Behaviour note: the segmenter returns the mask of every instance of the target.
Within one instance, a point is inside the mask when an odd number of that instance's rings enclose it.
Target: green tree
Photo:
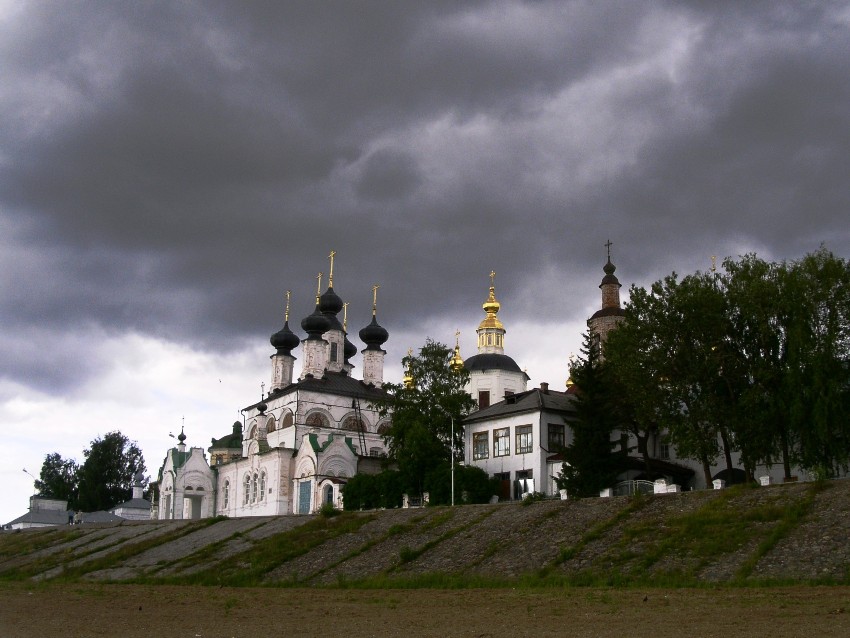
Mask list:
[[[780,457],[788,477],[791,472],[790,444],[791,430],[790,412],[796,383],[788,373],[788,323],[790,306],[795,303],[786,264],[768,262],[750,253],[736,260],[726,258],[724,281],[729,303],[730,330],[729,339],[732,354],[746,380],[744,388],[741,393],[734,428],[735,444],[748,475],[752,476],[755,466],[762,463],[771,464]]]
[[[376,475],[358,474],[349,479],[344,488],[343,495],[344,510],[353,510],[386,508],[388,509],[401,507],[403,491],[398,471],[388,469]]]
[[[634,435],[637,442],[638,453],[643,456],[646,476],[655,476],[654,459],[651,446],[660,436],[661,408],[665,401],[663,386],[658,381],[661,376],[658,363],[650,356],[651,332],[645,324],[634,322],[626,322],[610,332],[606,341],[604,362],[609,388],[609,402],[615,413],[619,428]]]
[[[695,273],[681,280],[674,274],[652,284],[650,290],[632,287],[624,323],[610,334],[606,347],[606,358],[614,369],[613,376],[625,384],[625,391],[630,401],[631,416],[643,431],[664,430],[680,457],[695,459],[702,464],[706,484],[711,482],[710,468],[722,451],[730,468],[732,440],[727,426],[731,407],[735,404],[734,366],[727,362],[725,334],[727,328],[726,303],[722,288],[712,274]]]
[[[613,386],[619,386],[621,417],[624,426],[648,438],[653,428],[665,433],[680,457],[693,458],[702,464],[706,482],[710,482],[710,467],[722,453],[728,468],[732,468],[731,451],[738,451],[748,475],[752,476],[756,465],[781,461],[788,478],[793,464],[830,475],[850,464],[850,270],[848,263],[823,248],[795,262],[770,263],[752,255],[724,261],[725,274],[696,273],[679,280],[675,273],[653,284],[650,289],[632,287],[625,322],[608,336],[605,355]]]
[[[601,490],[611,486],[622,469],[622,463],[627,451],[613,452],[618,443],[612,440],[612,434],[621,425],[612,401],[612,394],[606,367],[600,359],[598,340],[589,332],[584,335],[582,355],[571,368],[571,374],[576,390],[576,420],[568,424],[572,431],[572,442],[563,450],[564,462],[556,481],[560,489],[566,489],[571,496],[584,497],[598,495]]]
[[[375,405],[383,417],[390,414],[392,421],[386,436],[389,460],[398,467],[402,484],[409,493],[420,494],[425,491],[425,477],[443,462],[449,462],[453,448],[456,462],[462,459],[464,442],[462,418],[475,408],[475,403],[465,390],[469,375],[465,369],[453,370],[450,364],[452,352],[448,347],[429,338],[416,356],[409,354],[402,362],[410,379],[409,383],[383,385],[389,397]]]
[[[791,310],[788,328],[788,372],[792,381],[798,381],[791,405],[793,448],[792,458],[804,469],[813,470],[832,476],[841,468],[847,468],[850,461],[850,405],[847,400],[850,389],[850,264],[822,248],[789,265],[787,274],[797,295],[795,303]]]
[[[491,497],[499,493],[499,481],[489,475],[480,468],[471,466],[454,465],[455,503],[461,503],[482,504],[490,501]],[[424,482],[424,491],[428,492],[430,505],[447,505],[451,503],[451,466],[447,461],[443,461],[426,474]]]
[[[748,381],[746,390],[742,393],[736,431],[736,443],[746,467],[781,459],[786,478],[790,477],[793,464],[830,475],[847,465],[850,446],[847,397],[850,385],[850,272],[847,262],[822,248],[795,262],[770,263],[751,255],[724,262],[733,326],[731,338],[736,344],[738,359]]]
[[[41,496],[68,501],[70,509],[77,509],[78,487],[78,475],[79,467],[74,459],[63,459],[59,453],[46,454],[40,473],[40,477],[35,483],[36,489]]]
[[[85,460],[79,470],[79,507],[86,511],[106,510],[129,499],[132,495],[132,488],[135,475],[140,472],[144,473],[146,469],[142,453],[137,444],[116,430],[93,440],[90,447],[84,451]]]

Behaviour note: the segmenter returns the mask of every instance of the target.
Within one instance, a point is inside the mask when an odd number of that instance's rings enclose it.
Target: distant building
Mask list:
[[[68,525],[75,521],[75,513],[77,523],[87,524],[100,523],[113,523],[120,522],[125,519],[110,512],[102,511],[76,513],[68,508],[68,501],[39,496],[31,496],[29,512],[3,525],[3,529],[24,529],[36,527],[50,527]],[[150,515],[150,511],[148,507],[148,514],[147,519]]]
[[[48,527],[68,524],[73,520],[74,512],[68,509],[68,501],[39,496],[30,496],[29,512],[2,526],[8,529],[23,529],[35,527]]]
[[[151,517],[151,510],[152,506],[151,502],[143,497],[144,490],[143,483],[144,478],[142,472],[136,474],[132,490],[132,498],[116,506],[110,510],[111,513],[126,520],[149,520]]]

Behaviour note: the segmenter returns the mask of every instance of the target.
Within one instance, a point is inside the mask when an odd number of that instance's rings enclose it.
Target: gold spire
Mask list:
[[[292,291],[288,290],[286,292],[286,300],[285,319],[285,323],[288,322],[290,306],[290,302],[291,292]]]
[[[343,331],[347,333],[347,307],[348,309],[349,302],[344,302],[343,305]]]
[[[409,360],[405,373],[403,380],[404,387],[407,389],[412,389],[414,386],[414,380],[411,372],[410,365],[411,362]],[[408,348],[407,358],[410,360],[412,357],[413,352],[412,348]]]
[[[335,251],[331,249],[329,256],[330,261],[329,282],[329,288],[333,288],[333,271]]]
[[[319,302],[319,298],[321,294],[321,281],[323,276],[323,272],[319,272],[317,276],[317,285],[316,300],[316,304],[320,303]]]
[[[566,382],[566,386],[568,389],[574,385],[574,381],[572,377],[571,371],[576,359],[575,354],[571,352],[569,356],[569,366],[568,364],[569,375]]]
[[[459,343],[459,339],[460,331],[456,329],[455,337],[456,335],[456,343],[453,356],[450,361],[450,367],[452,371],[457,372],[463,369],[464,365],[463,360],[460,353]]]
[[[377,295],[377,291],[381,286],[375,283],[372,288],[373,294],[373,301],[372,312],[374,318],[376,315]],[[412,351],[408,353],[410,355]]]

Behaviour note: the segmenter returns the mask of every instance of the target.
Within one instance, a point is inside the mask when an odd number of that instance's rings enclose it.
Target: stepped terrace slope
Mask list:
[[[736,487],[724,490],[624,497],[359,512],[322,516],[129,522],[118,524],[34,529],[0,533],[0,580],[30,582],[72,582],[302,587],[490,587],[550,585],[611,585],[690,586],[708,583],[727,584],[801,583],[848,584],[850,561],[850,480],[762,487]]]

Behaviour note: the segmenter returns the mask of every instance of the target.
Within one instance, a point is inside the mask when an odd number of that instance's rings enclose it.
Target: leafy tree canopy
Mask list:
[[[679,280],[675,273],[654,283],[649,289],[632,287],[624,323],[610,333],[604,355],[630,407],[632,422],[647,433],[653,427],[662,428],[680,456],[699,460],[709,481],[709,468],[722,452],[729,467],[735,450],[750,475],[757,464],[783,463],[787,478],[793,465],[831,475],[850,464],[850,264],[823,248],[796,261],[773,263],[751,255],[723,261],[724,273],[696,273]]]
[[[78,473],[79,467],[74,459],[63,459],[59,453],[46,454],[41,470],[40,477],[35,483],[35,487],[39,495],[49,498],[67,500],[70,509],[76,509],[78,496]]]
[[[469,374],[465,369],[453,370],[450,364],[452,350],[445,345],[429,338],[417,355],[409,354],[402,362],[412,382],[400,384],[384,384],[383,388],[388,392],[388,399],[375,405],[383,416],[390,415],[392,419],[386,438],[390,460],[397,465],[404,488],[414,494],[421,494],[425,489],[425,476],[443,462],[449,462],[453,448],[456,461],[463,458],[464,437],[461,419],[475,408],[475,403],[465,390]]]
[[[90,447],[84,451],[85,461],[79,469],[79,507],[85,511],[107,510],[131,498],[135,476],[146,471],[143,455],[138,445],[119,432],[114,431],[92,441]]]

